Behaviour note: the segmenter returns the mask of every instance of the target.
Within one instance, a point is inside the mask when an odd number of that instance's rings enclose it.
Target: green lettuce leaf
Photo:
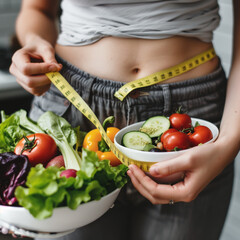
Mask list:
[[[97,200],[111,192],[117,188],[120,188],[127,183],[128,178],[126,172],[128,168],[124,165],[120,165],[116,167],[111,166],[108,160],[99,161],[95,152],[83,149],[82,153],[81,168],[77,173],[76,178],[70,177],[71,178],[60,177],[60,173],[65,168],[49,167],[45,169],[41,163],[31,169],[28,175],[25,187],[20,186],[16,188],[15,195],[18,201],[19,205],[25,207],[36,219],[44,219],[51,216],[54,208],[62,206],[67,206],[71,209],[76,209],[81,203],[85,203],[93,200]]]
[[[99,161],[97,154],[95,152],[87,150],[88,149],[83,149],[82,151],[81,170],[85,173],[87,178],[93,178],[97,180],[98,180],[101,185],[106,187],[108,193],[114,190],[114,189],[123,187],[127,182],[128,178],[126,173],[128,169],[128,167],[122,164],[118,165],[119,166],[112,167],[109,160],[105,160]]]
[[[20,121],[19,116],[15,115],[12,115],[9,117],[4,121],[0,124],[0,153],[9,152],[15,151],[14,150],[16,145],[24,135],[28,135],[32,133],[28,130],[24,128],[20,125]]]
[[[35,132],[43,132],[43,130],[35,123],[28,118],[27,115],[26,111],[21,109],[21,110],[17,111],[11,115],[9,116],[4,113],[4,111],[1,111],[1,115],[2,121],[0,125],[0,153],[9,152],[13,152],[17,143],[25,136],[29,135]]]

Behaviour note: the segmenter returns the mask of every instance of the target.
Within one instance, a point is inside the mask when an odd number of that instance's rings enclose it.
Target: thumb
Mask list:
[[[175,173],[183,172],[189,169],[188,168],[186,161],[183,158],[179,157],[177,158],[159,162],[151,166],[149,171],[152,176],[157,177],[163,177],[171,175]]]

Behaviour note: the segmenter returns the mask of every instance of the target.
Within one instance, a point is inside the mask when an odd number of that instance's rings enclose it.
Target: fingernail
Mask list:
[[[134,166],[130,165],[127,167],[131,170],[134,168],[132,167]]]
[[[61,64],[55,64],[56,67],[59,72],[61,70],[63,65]]]
[[[149,171],[150,171],[150,173],[155,175],[159,175],[159,172],[157,167],[153,166],[154,167],[151,167]]]
[[[49,71],[52,72],[57,71],[58,70],[56,66],[54,65],[50,65],[48,68]]]
[[[129,169],[133,171],[135,169],[135,165],[131,164],[128,166]]]

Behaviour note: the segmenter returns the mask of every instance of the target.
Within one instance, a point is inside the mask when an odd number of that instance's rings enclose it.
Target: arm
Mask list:
[[[154,165],[149,169],[152,176],[161,178],[179,172],[186,172],[183,181],[173,185],[159,184],[155,182],[142,172],[140,169],[133,165],[129,167],[128,173],[134,185],[139,192],[154,204],[164,204],[169,203],[169,200],[189,202],[195,199],[198,195],[216,176],[222,172],[227,165],[233,161],[239,151],[240,143],[240,97],[239,93],[240,87],[240,3],[238,0],[234,0],[234,37],[232,65],[228,81],[227,93],[223,116],[220,128],[220,134],[218,138],[214,143],[203,145],[193,148],[180,156],[170,161],[160,162]]]
[[[58,35],[56,22],[59,0],[50,0],[52,1],[44,0],[39,1],[31,0],[23,0],[20,12],[16,22],[16,33],[22,48],[13,55],[10,71],[16,78],[17,82],[24,88],[31,93],[35,95],[41,95],[50,87],[50,81],[44,74],[51,71],[59,71],[62,66],[56,63],[54,47]]]
[[[240,142],[239,134],[240,136],[240,97],[239,93],[240,87],[240,2],[237,0],[233,0],[234,6],[234,26],[233,53],[231,71],[230,71],[228,83],[227,94],[223,116],[220,129],[220,134],[219,138],[223,140],[223,142],[228,142],[231,138],[231,145],[234,145],[229,150],[236,154],[239,150]]]
[[[23,46],[29,42],[33,41],[35,37],[39,37],[49,42],[53,46],[55,45],[57,34],[56,18],[58,10],[58,0],[50,0],[52,1],[44,0],[39,1],[29,0],[23,0],[21,9],[18,17],[16,23],[16,30],[17,36],[20,42]]]

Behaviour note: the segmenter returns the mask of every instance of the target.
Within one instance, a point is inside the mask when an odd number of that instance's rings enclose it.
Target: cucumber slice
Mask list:
[[[137,131],[131,131],[124,134],[122,139],[122,143],[125,147],[137,150],[143,150],[145,146],[152,143],[152,140],[149,135],[143,132]]]
[[[168,118],[164,116],[154,116],[145,121],[140,129],[140,131],[148,134],[151,138],[160,136],[161,134],[170,128],[170,122]]]

